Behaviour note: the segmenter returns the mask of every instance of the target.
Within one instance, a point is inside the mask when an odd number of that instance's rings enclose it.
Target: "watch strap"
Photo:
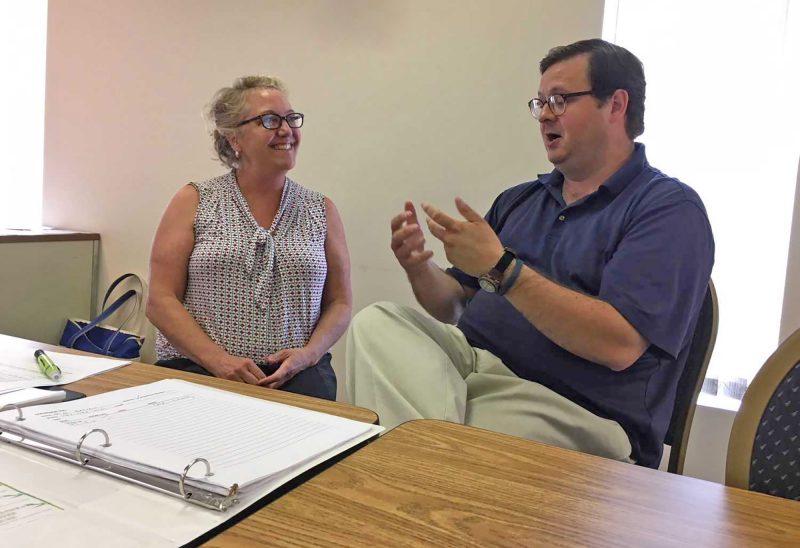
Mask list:
[[[498,290],[498,295],[505,295],[508,290],[510,290],[519,277],[523,266],[524,266],[524,262],[516,256],[515,261],[514,267],[510,275],[503,280]]]
[[[496,265],[488,273],[479,276],[479,285],[485,290],[493,293],[498,292],[505,276],[504,274],[513,260],[517,257],[513,249],[506,247],[503,254]]]
[[[492,270],[498,277],[502,276],[505,271],[514,259],[516,259],[516,252],[512,249],[505,246],[503,254],[497,263]]]

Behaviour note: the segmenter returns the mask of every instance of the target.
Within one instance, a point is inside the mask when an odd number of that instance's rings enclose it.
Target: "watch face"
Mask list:
[[[499,283],[488,276],[484,275],[479,278],[478,282],[480,287],[484,290],[490,293],[498,292],[497,291],[499,288]]]

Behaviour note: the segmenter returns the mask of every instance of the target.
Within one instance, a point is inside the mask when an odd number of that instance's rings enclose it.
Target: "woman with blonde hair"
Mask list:
[[[286,174],[295,166],[304,116],[291,107],[284,84],[273,77],[241,77],[231,86],[217,91],[207,112],[217,156],[231,171],[203,182],[187,184],[177,191],[164,213],[154,239],[150,262],[150,288],[146,315],[158,329],[157,343],[158,365],[335,400],[336,382],[328,351],[347,328],[352,308],[349,259],[342,221],[332,200],[289,179]]]

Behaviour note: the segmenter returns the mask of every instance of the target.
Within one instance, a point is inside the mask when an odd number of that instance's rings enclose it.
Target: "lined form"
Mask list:
[[[71,450],[82,436],[93,429],[102,429],[109,435],[110,447],[101,447],[106,438],[97,432],[85,439],[81,450],[114,463],[169,479],[177,479],[187,464],[200,457],[209,461],[214,476],[203,478],[204,468],[199,466],[189,475],[196,483],[224,489],[236,484],[242,487],[287,471],[338,447],[359,436],[380,428],[364,423],[171,379],[136,387],[119,390],[64,404],[53,404],[26,415],[26,421],[18,424],[10,412],[0,412],[0,422],[7,430]]]

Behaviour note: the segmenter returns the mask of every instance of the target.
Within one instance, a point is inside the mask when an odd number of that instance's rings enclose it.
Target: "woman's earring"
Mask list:
[[[240,158],[240,152],[239,150],[235,150],[235,158],[238,159]]]

